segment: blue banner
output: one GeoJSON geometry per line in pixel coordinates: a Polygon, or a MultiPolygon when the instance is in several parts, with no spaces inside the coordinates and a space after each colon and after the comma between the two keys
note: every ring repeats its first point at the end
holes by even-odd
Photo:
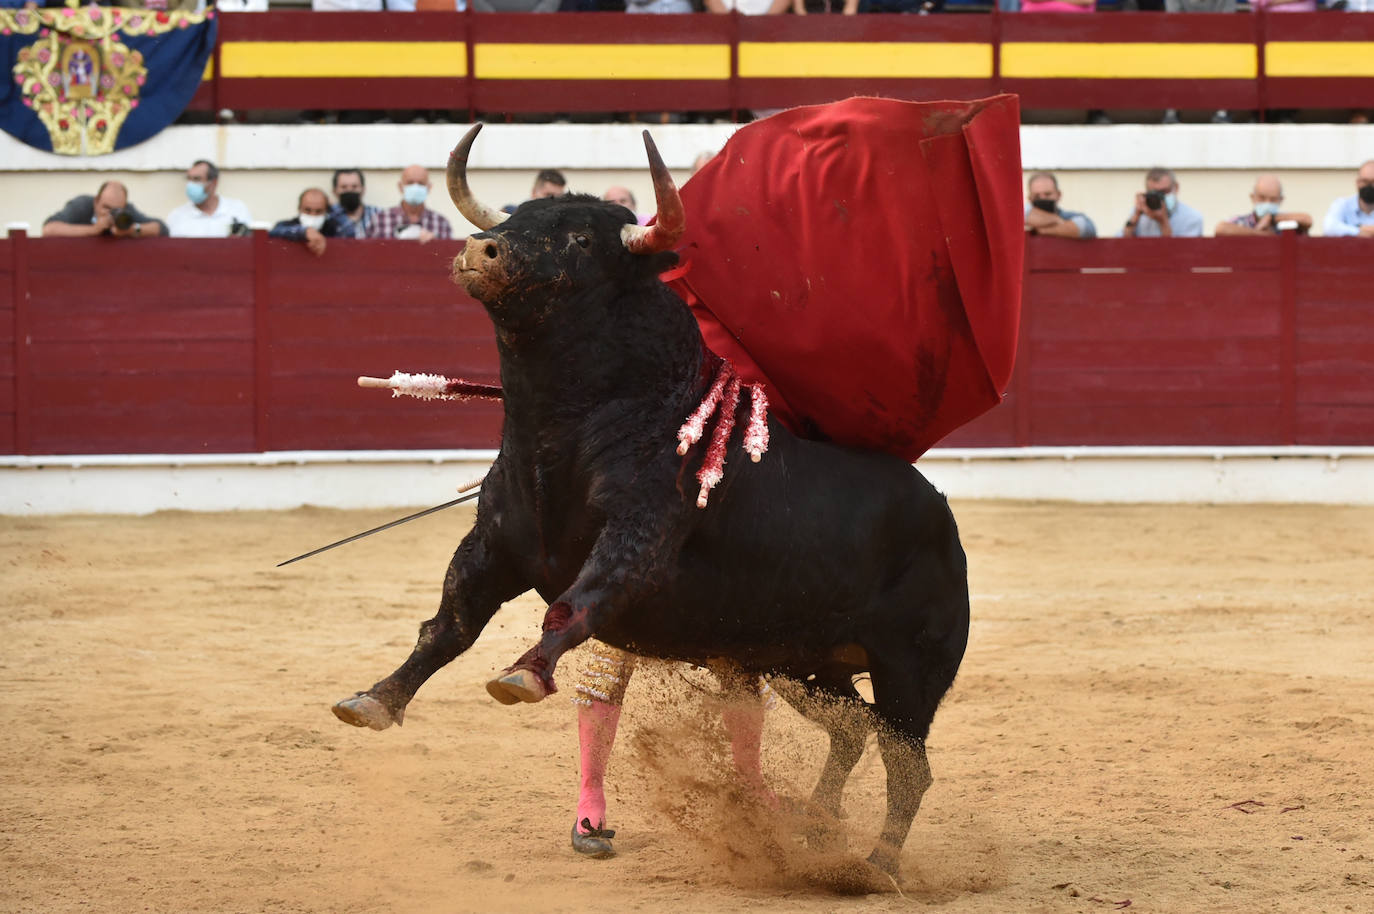
{"type": "Polygon", "coordinates": [[[215,43],[217,26],[213,9],[202,13],[96,6],[31,9],[0,9],[0,56],[11,78],[0,81],[0,128],[30,146],[64,155],[101,155],[142,142],[164,129],[181,114],[199,86],[215,43]]]}

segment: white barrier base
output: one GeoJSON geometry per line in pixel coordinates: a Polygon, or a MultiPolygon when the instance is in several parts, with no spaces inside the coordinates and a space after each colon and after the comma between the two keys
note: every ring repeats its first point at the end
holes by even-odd
{"type": "MultiPolygon", "coordinates": [[[[483,475],[496,454],[486,450],[281,452],[217,455],[0,456],[0,515],[145,514],[160,510],[284,510],[307,505],[341,508],[429,506],[453,499],[459,486],[483,475]]],[[[1129,503],[1149,502],[1374,504],[1374,447],[1056,447],[931,450],[917,464],[936,486],[954,499],[1010,499],[1129,503]]]]}

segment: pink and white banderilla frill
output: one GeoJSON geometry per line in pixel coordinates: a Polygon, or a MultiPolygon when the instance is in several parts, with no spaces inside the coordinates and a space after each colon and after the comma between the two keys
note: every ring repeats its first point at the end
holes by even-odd
{"type": "MultiPolygon", "coordinates": [[[[697,500],[697,508],[706,508],[709,493],[723,478],[725,454],[735,423],[735,415],[739,404],[741,381],[733,365],[728,360],[723,362],[712,385],[701,403],[679,430],[677,453],[684,456],[702,437],[706,424],[720,408],[707,452],[697,473],[697,479],[701,486],[697,500]]],[[[752,409],[742,445],[756,464],[768,448],[767,397],[761,384],[749,384],[752,409]]]]}

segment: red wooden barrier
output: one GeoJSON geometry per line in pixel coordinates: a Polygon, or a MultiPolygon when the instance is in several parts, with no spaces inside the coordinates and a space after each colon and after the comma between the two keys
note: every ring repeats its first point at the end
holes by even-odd
{"type": "MultiPolygon", "coordinates": [[[[18,232],[0,246],[0,452],[24,454],[249,452],[258,450],[488,448],[500,443],[500,405],[417,401],[355,387],[356,375],[428,370],[490,382],[499,377],[491,327],[483,309],[448,279],[457,243],[332,242],[323,258],[266,237],[204,241],[170,239],[130,245],[107,239],[28,239],[18,232]]],[[[948,437],[941,446],[1372,444],[1374,437],[1374,268],[1364,240],[1285,237],[1272,239],[1029,241],[1022,335],[1013,385],[1004,404],[948,437]]]]}

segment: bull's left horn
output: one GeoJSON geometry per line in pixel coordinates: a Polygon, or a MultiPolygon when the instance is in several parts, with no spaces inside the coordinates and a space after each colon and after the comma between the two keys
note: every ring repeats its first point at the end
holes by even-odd
{"type": "Polygon", "coordinates": [[[470,148],[483,125],[479,122],[471,127],[450,154],[447,167],[447,184],[451,198],[460,213],[472,224],[483,231],[493,228],[508,218],[508,214],[487,206],[473,196],[467,183],[466,170],[470,148]]]}
{"type": "Polygon", "coordinates": [[[676,186],[649,133],[646,129],[643,134],[656,196],[657,214],[654,225],[647,227],[631,224],[623,225],[621,235],[625,247],[635,254],[648,254],[669,250],[685,232],[685,211],[676,186]]]}

